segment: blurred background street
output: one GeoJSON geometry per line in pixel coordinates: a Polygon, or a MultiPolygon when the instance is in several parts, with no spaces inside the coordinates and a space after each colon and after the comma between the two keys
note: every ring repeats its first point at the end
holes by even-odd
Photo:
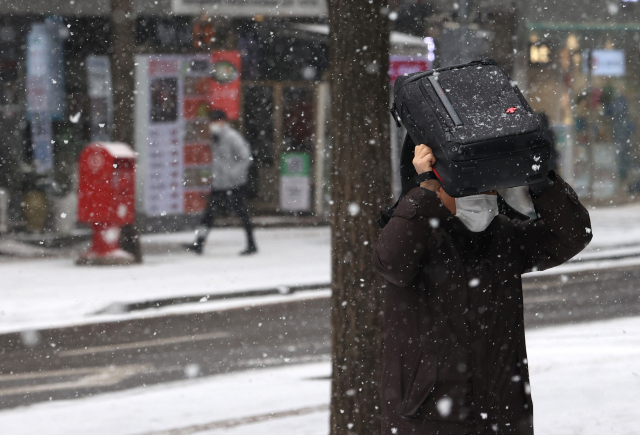
{"type": "MultiPolygon", "coordinates": [[[[349,228],[331,220],[339,206],[355,217],[376,201],[339,203],[332,179],[352,169],[335,162],[335,135],[329,126],[348,122],[332,118],[331,32],[327,0],[264,1],[260,0],[110,0],[0,0],[0,433],[12,435],[89,434],[328,434],[332,347],[331,330],[333,238],[349,239],[349,228]],[[244,222],[230,210],[221,210],[199,256],[192,251],[213,186],[218,134],[208,124],[214,110],[247,142],[250,155],[246,181],[236,193],[247,203],[258,251],[246,253],[244,222]]],[[[388,28],[371,30],[388,33],[388,85],[405,74],[492,57],[510,76],[537,114],[553,147],[550,165],[572,186],[591,214],[593,241],[586,250],[561,267],[524,276],[524,307],[537,432],[552,435],[636,435],[640,412],[640,160],[640,6],[636,0],[388,0],[380,9],[388,28]]],[[[384,181],[392,194],[381,201],[393,203],[400,192],[399,157],[406,130],[389,119],[389,175],[384,181]]],[[[535,217],[526,188],[499,192],[520,212],[535,217]]],[[[368,112],[347,120],[369,125],[368,112]]],[[[365,67],[366,74],[378,74],[378,64],[365,67]]],[[[366,160],[365,168],[381,167],[382,162],[366,160]]],[[[363,240],[360,248],[369,250],[376,240],[363,240]]]]}

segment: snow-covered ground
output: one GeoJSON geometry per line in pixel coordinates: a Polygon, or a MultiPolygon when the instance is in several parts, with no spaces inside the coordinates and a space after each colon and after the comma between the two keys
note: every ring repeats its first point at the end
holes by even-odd
{"type": "Polygon", "coordinates": [[[640,245],[640,204],[631,204],[612,207],[589,208],[590,215],[593,229],[593,239],[591,244],[588,249],[595,250],[615,246],[640,245]]]}
{"type": "Polygon", "coordinates": [[[153,250],[160,251],[167,245],[167,252],[146,256],[143,264],[123,267],[97,267],[77,266],[69,259],[52,259],[30,260],[0,264],[0,332],[59,325],[90,320],[99,321],[103,316],[95,314],[114,304],[193,295],[210,295],[248,290],[300,285],[330,283],[330,247],[329,228],[312,228],[261,229],[256,231],[259,253],[245,258],[238,255],[245,245],[244,232],[240,229],[218,229],[211,233],[203,256],[176,249],[177,244],[193,242],[193,232],[144,236],[143,244],[156,245],[153,250]]]}
{"type": "MultiPolygon", "coordinates": [[[[113,308],[121,304],[184,296],[209,295],[283,286],[326,284],[330,283],[330,229],[326,227],[302,228],[259,229],[256,233],[260,251],[256,256],[242,257],[237,255],[244,245],[244,233],[240,228],[217,229],[212,232],[204,255],[199,257],[176,248],[179,244],[193,241],[193,233],[180,233],[143,236],[143,242],[154,254],[146,255],[144,264],[124,267],[78,267],[70,259],[46,259],[13,261],[0,264],[0,333],[4,332],[90,322],[142,315],[138,313],[114,314],[113,308]],[[112,308],[110,315],[96,314],[108,307],[112,308]]],[[[637,258],[621,260],[615,264],[640,265],[640,205],[624,206],[591,210],[594,239],[588,250],[578,256],[591,262],[563,266],[544,273],[560,273],[591,268],[600,269],[611,267],[612,263],[596,259],[611,253],[626,255],[635,254],[637,258]]],[[[215,308],[219,302],[210,302],[206,304],[191,304],[180,309],[198,311],[215,308]]],[[[160,315],[168,309],[149,311],[143,315],[160,315]]]]}
{"type": "MultiPolygon", "coordinates": [[[[79,434],[106,435],[215,434],[238,435],[327,435],[329,426],[330,364],[326,362],[252,371],[191,380],[74,400],[45,403],[0,412],[1,433],[27,435],[62,435],[79,434]]],[[[637,435],[640,413],[640,317],[575,325],[544,328],[527,332],[536,433],[548,435],[637,435]]]]}

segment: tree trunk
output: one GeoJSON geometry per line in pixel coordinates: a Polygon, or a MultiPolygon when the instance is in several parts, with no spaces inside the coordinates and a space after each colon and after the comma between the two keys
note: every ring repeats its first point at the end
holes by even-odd
{"type": "MultiPolygon", "coordinates": [[[[134,146],[134,93],[135,87],[134,68],[135,22],[132,0],[112,0],[111,6],[112,44],[112,74],[114,109],[112,140],[134,146]]],[[[121,245],[124,250],[134,255],[136,262],[142,262],[142,255],[139,237],[139,232],[136,225],[124,227],[121,234],[121,245]]]]}
{"type": "Polygon", "coordinates": [[[380,432],[380,394],[382,335],[383,281],[371,266],[372,245],[377,241],[378,229],[376,222],[382,207],[388,203],[391,195],[390,178],[388,49],[389,37],[386,0],[329,0],[330,27],[331,97],[332,174],[331,178],[332,204],[332,356],[333,364],[331,410],[331,435],[354,434],[373,435],[380,432]]]}
{"type": "Polygon", "coordinates": [[[134,92],[135,88],[134,73],[135,22],[132,5],[132,0],[112,0],[112,33],[113,37],[112,44],[112,75],[114,107],[113,132],[112,136],[114,140],[132,145],[134,140],[134,92]]]}

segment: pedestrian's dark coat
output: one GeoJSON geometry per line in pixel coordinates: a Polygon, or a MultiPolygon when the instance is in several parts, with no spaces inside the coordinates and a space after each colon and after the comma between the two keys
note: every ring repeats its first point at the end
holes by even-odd
{"type": "Polygon", "coordinates": [[[574,191],[560,177],[549,173],[554,184],[533,200],[539,219],[523,221],[511,220],[499,214],[484,232],[472,233],[444,207],[434,192],[420,188],[412,189],[399,204],[392,218],[382,232],[373,254],[373,263],[387,281],[384,320],[385,338],[382,387],[382,434],[387,435],[423,434],[427,435],[506,434],[533,435],[533,411],[530,391],[523,319],[523,299],[521,275],[526,272],[548,269],[569,260],[587,246],[592,236],[588,212],[580,203],[574,191]]]}

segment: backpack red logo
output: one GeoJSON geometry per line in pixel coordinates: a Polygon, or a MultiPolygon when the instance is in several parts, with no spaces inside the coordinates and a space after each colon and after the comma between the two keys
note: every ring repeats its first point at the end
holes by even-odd
{"type": "Polygon", "coordinates": [[[515,113],[517,109],[517,107],[511,107],[506,110],[506,113],[511,114],[515,113]]]}

